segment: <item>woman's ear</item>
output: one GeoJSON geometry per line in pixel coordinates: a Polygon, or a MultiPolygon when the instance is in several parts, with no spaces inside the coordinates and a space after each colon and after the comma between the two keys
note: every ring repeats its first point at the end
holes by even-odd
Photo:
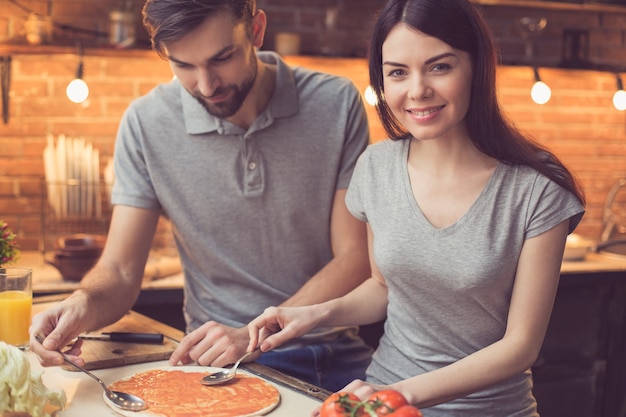
{"type": "Polygon", "coordinates": [[[256,14],[252,17],[251,26],[251,34],[253,43],[256,48],[260,48],[263,43],[266,29],[267,25],[267,18],[265,12],[262,10],[257,10],[256,14]]]}

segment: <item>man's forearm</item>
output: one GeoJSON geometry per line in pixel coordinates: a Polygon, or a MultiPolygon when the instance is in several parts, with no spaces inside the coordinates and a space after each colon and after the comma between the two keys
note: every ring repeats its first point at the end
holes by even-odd
{"type": "Polygon", "coordinates": [[[359,251],[345,253],[336,257],[306,283],[301,288],[301,289],[280,305],[285,306],[294,306],[315,304],[343,296],[358,286],[370,276],[370,269],[367,254],[359,251]]]}

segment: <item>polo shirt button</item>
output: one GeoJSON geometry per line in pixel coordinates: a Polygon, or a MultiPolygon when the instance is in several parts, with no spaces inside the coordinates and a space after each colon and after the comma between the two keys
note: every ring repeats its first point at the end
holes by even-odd
{"type": "Polygon", "coordinates": [[[249,170],[254,170],[256,167],[256,163],[254,162],[249,162],[248,166],[249,170]]]}

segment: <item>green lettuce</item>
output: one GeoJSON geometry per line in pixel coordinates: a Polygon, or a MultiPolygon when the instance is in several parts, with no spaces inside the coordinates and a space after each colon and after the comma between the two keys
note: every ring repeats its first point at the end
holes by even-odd
{"type": "Polygon", "coordinates": [[[43,384],[42,377],[43,371],[33,371],[24,352],[15,347],[0,341],[0,413],[9,411],[18,412],[27,412],[33,417],[50,417],[48,410],[52,407],[64,408],[66,403],[66,397],[63,390],[50,390],[43,384]]]}

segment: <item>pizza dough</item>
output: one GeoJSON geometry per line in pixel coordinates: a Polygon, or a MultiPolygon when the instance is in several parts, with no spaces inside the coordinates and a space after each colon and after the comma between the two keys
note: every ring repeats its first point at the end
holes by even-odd
{"type": "Polygon", "coordinates": [[[139,412],[126,411],[116,407],[104,398],[105,403],[117,413],[127,417],[245,417],[265,415],[280,403],[280,395],[276,387],[260,378],[239,372],[234,380],[224,385],[206,386],[199,383],[203,376],[223,369],[194,366],[168,366],[138,373],[110,384],[110,389],[134,394],[142,398],[149,405],[149,409],[139,412]]]}

